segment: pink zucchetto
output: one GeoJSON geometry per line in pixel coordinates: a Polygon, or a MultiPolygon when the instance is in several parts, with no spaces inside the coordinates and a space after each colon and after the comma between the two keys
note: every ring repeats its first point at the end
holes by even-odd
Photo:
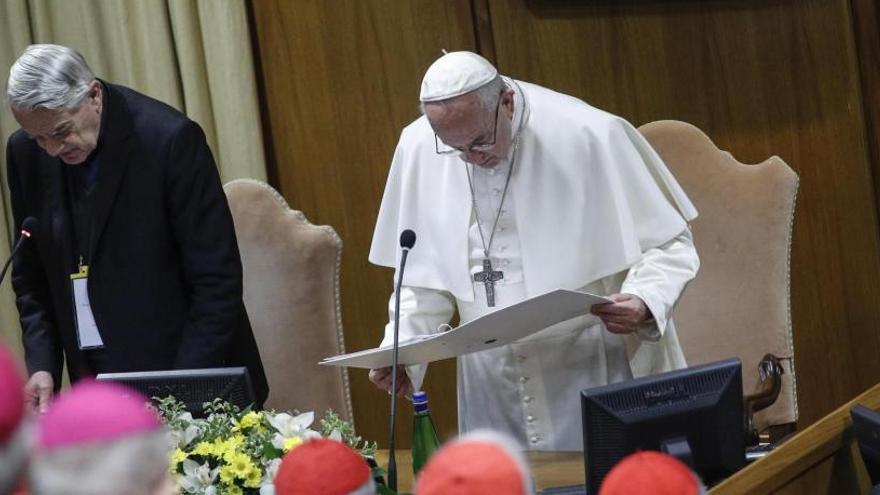
{"type": "Polygon", "coordinates": [[[146,407],[148,399],[138,392],[124,386],[107,382],[85,381],[76,384],[68,391],[59,395],[57,399],[38,420],[38,448],[43,451],[49,451],[93,443],[117,440],[157,430],[162,426],[155,413],[146,407]]]}
{"type": "Polygon", "coordinates": [[[0,445],[6,443],[13,435],[21,422],[25,410],[24,381],[23,376],[15,358],[4,346],[0,344],[0,445]]]}

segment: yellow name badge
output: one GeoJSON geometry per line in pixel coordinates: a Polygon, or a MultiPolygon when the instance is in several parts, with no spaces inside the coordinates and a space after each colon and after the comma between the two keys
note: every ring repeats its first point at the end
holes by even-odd
{"type": "Polygon", "coordinates": [[[104,344],[91,309],[88,293],[88,280],[89,266],[80,264],[78,273],[70,274],[72,289],[73,302],[75,313],[75,321],[79,348],[83,350],[103,348],[104,344]]]}

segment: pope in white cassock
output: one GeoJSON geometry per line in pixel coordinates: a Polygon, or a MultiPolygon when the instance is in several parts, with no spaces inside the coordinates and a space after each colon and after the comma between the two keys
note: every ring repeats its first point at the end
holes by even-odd
{"type": "MultiPolygon", "coordinates": [[[[575,98],[535,85],[503,77],[486,59],[466,51],[443,55],[427,70],[420,89],[424,115],[403,130],[393,159],[368,259],[375,264],[396,268],[399,258],[398,235],[406,228],[418,233],[418,245],[410,252],[401,290],[400,340],[436,332],[458,311],[462,323],[555,288],[577,289],[608,296],[616,302],[584,309],[584,315],[540,331],[513,344],[458,358],[458,414],[461,433],[484,427],[505,431],[535,450],[582,450],[580,390],[686,366],[671,317],[675,303],[700,266],[688,225],[697,212],[657,154],[631,124],[575,98]]],[[[397,394],[420,388],[426,366],[412,366],[401,372],[397,394]]],[[[370,370],[370,379],[381,388],[391,389],[390,370],[370,370]]],[[[391,343],[394,323],[388,323],[383,346],[391,343]]]]}

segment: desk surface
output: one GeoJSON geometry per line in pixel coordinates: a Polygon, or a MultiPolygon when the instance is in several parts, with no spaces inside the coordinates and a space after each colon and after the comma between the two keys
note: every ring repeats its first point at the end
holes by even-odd
{"type": "MultiPolygon", "coordinates": [[[[583,485],[585,481],[583,458],[582,452],[539,452],[531,451],[525,453],[526,460],[531,469],[538,489],[542,490],[554,487],[577,485],[583,485]]],[[[411,492],[413,479],[411,457],[409,449],[402,451],[397,451],[398,492],[411,492]]],[[[388,455],[387,450],[380,450],[377,454],[377,461],[383,469],[387,469],[388,455]]]]}

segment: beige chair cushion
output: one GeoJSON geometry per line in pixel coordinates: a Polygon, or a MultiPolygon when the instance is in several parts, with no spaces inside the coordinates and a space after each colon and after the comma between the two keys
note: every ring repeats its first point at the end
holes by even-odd
{"type": "Polygon", "coordinates": [[[347,373],[343,368],[317,366],[318,361],[324,357],[344,352],[339,303],[339,267],[341,252],[341,239],[330,226],[313,226],[300,211],[291,210],[280,194],[266,184],[251,179],[239,179],[224,185],[233,217],[244,270],[244,299],[271,389],[265,407],[281,410],[315,411],[320,418],[327,409],[332,409],[346,419],[353,420],[347,373]]]}
{"type": "Polygon", "coordinates": [[[643,125],[640,130],[664,160],[698,209],[700,216],[691,224],[696,246],[701,259],[701,269],[677,305],[674,316],[679,336],[688,364],[693,365],[735,356],[742,360],[744,392],[752,393],[758,378],[757,365],[764,354],[771,353],[789,359],[782,362],[786,372],[778,402],[756,415],[755,423],[759,431],[771,425],[795,422],[797,418],[797,404],[790,308],[789,272],[792,229],[798,178],[795,172],[777,156],[756,165],[746,165],[735,160],[728,152],[720,151],[705,134],[690,124],[674,121],[659,121],[643,125]]]}

